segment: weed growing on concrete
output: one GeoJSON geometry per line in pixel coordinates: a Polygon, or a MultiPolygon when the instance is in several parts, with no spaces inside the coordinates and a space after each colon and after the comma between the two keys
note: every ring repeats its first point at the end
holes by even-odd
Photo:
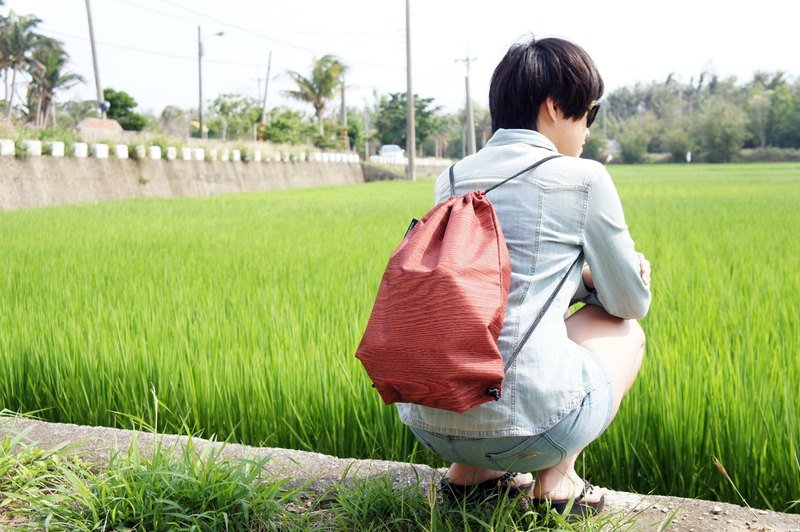
{"type": "MultiPolygon", "coordinates": [[[[28,447],[14,462],[36,465],[1,477],[8,499],[2,503],[11,509],[11,513],[36,529],[79,530],[107,530],[130,529],[155,530],[189,529],[202,530],[261,530],[281,528],[291,516],[284,508],[297,494],[298,490],[286,489],[285,481],[269,482],[258,479],[268,457],[258,460],[224,460],[220,455],[221,449],[200,451],[190,443],[176,453],[157,445],[151,458],[140,455],[134,444],[127,451],[113,454],[106,469],[96,472],[77,461],[61,458],[60,453],[28,447]]],[[[3,455],[1,465],[12,462],[3,455]]]]}
{"type": "Polygon", "coordinates": [[[333,530],[419,530],[423,531],[454,530],[478,531],[484,530],[523,531],[548,530],[579,530],[583,531],[615,529],[635,524],[629,515],[618,512],[609,512],[593,517],[565,517],[556,512],[533,508],[522,498],[510,498],[500,495],[477,504],[446,502],[438,495],[432,479],[430,483],[420,481],[406,486],[398,486],[392,482],[390,475],[386,474],[372,479],[343,481],[336,486],[335,505],[329,509],[333,530]]]}
{"type": "MultiPolygon", "coordinates": [[[[0,351],[3,355],[0,404],[15,409],[40,409],[49,421],[118,426],[115,411],[150,418],[147,389],[152,382],[175,412],[159,418],[158,431],[180,432],[184,421],[194,432],[231,434],[235,442],[307,450],[343,457],[408,460],[420,446],[392,408],[383,404],[353,353],[363,332],[386,261],[412,217],[431,208],[433,182],[421,180],[415,183],[392,181],[364,185],[186,199],[150,199],[0,213],[0,351]]],[[[800,225],[800,165],[792,164],[619,166],[612,170],[636,244],[654,263],[654,304],[643,324],[649,341],[641,373],[620,413],[603,436],[585,450],[586,469],[597,482],[619,489],[739,502],[734,484],[751,506],[781,509],[800,497],[800,394],[796,393],[800,375],[800,321],[798,261],[800,244],[792,229],[800,225]],[[716,472],[710,454],[726,465],[733,484],[716,472]]],[[[418,458],[432,466],[444,465],[429,454],[418,458]]]]}
{"type": "Polygon", "coordinates": [[[570,520],[554,512],[540,513],[526,508],[517,501],[500,497],[475,506],[446,504],[440,501],[434,489],[420,482],[400,487],[392,484],[389,474],[370,479],[343,479],[328,493],[318,496],[286,486],[287,479],[272,482],[259,477],[268,457],[257,460],[229,460],[222,456],[223,446],[200,448],[191,441],[180,449],[169,449],[157,443],[151,456],[143,456],[135,441],[127,450],[113,453],[106,468],[93,468],[63,449],[44,450],[32,445],[22,445],[25,433],[0,443],[0,523],[27,529],[66,530],[291,530],[394,530],[399,531],[426,530],[596,530],[621,527],[625,519],[616,514],[570,520]]]}

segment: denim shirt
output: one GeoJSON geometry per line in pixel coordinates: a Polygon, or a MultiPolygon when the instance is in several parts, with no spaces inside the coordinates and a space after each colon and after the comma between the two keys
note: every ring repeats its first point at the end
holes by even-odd
{"type": "MultiPolygon", "coordinates": [[[[505,365],[525,332],[581,251],[590,268],[596,289],[591,291],[583,284],[580,266],[574,269],[534,332],[505,374],[501,399],[477,406],[461,414],[402,402],[397,405],[401,419],[405,424],[439,434],[472,437],[491,437],[536,435],[550,428],[578,406],[586,395],[602,383],[585,381],[583,364],[597,364],[586,350],[568,339],[563,315],[573,301],[580,300],[603,307],[608,313],[622,318],[639,319],[646,315],[651,300],[650,289],[641,281],[639,260],[626,225],[618,193],[605,167],[595,161],[565,156],[548,161],[486,194],[495,208],[508,247],[512,268],[507,310],[498,344],[505,365]]],[[[486,188],[557,152],[555,145],[541,133],[530,130],[507,130],[499,129],[479,152],[458,162],[454,167],[456,195],[486,188]]],[[[450,195],[449,174],[446,170],[437,180],[435,187],[436,202],[445,201],[450,195]]]]}

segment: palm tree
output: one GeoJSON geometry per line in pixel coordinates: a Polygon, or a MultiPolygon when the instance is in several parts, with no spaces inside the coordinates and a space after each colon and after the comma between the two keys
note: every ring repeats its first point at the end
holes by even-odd
{"type": "Polygon", "coordinates": [[[341,78],[347,67],[335,56],[328,54],[314,62],[311,77],[306,77],[295,71],[287,71],[288,76],[298,85],[298,90],[286,91],[284,94],[313,105],[319,128],[319,134],[324,136],[323,117],[327,101],[333,97],[341,82],[341,78]]]}
{"type": "Polygon", "coordinates": [[[3,21],[0,37],[0,66],[6,71],[6,106],[5,110],[6,116],[10,116],[14,96],[17,71],[26,66],[35,66],[31,55],[43,38],[33,30],[42,21],[33,15],[23,16],[18,16],[11,12],[8,18],[3,21]],[[10,68],[12,72],[11,86],[9,91],[7,72],[10,68]]]}
{"type": "MultiPolygon", "coordinates": [[[[0,15],[0,74],[3,78],[5,83],[5,89],[4,98],[7,99],[8,85],[6,78],[7,65],[8,61],[7,60],[4,41],[5,41],[5,35],[8,31],[9,21],[8,17],[0,15]]],[[[5,5],[4,0],[0,0],[0,7],[5,5]]]]}
{"type": "Polygon", "coordinates": [[[80,75],[63,71],[68,61],[68,56],[60,42],[49,38],[43,38],[35,48],[31,56],[32,64],[28,71],[31,76],[31,82],[28,88],[28,107],[36,110],[34,123],[38,126],[45,125],[50,117],[55,121],[55,113],[50,111],[54,108],[54,98],[56,90],[67,89],[84,80],[80,75]]]}

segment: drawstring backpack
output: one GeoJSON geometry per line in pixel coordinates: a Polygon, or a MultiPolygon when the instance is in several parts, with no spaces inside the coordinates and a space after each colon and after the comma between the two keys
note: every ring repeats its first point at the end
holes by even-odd
{"type": "Polygon", "coordinates": [[[545,158],[489,188],[456,196],[453,165],[449,170],[451,197],[437,205],[420,220],[412,220],[404,238],[393,253],[384,272],[375,303],[364,334],[356,353],[385,403],[404,402],[417,404],[461,413],[480,404],[500,399],[504,375],[540,321],[582,255],[578,257],[534,320],[504,367],[497,343],[505,317],[511,274],[511,264],[505,240],[494,209],[486,194],[494,189],[560,155],[545,158]]]}

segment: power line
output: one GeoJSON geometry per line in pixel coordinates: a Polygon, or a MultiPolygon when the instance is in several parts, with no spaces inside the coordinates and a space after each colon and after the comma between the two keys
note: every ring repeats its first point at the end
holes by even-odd
{"type": "MultiPolygon", "coordinates": [[[[140,53],[177,59],[196,61],[198,57],[170,53],[133,47],[100,41],[97,43],[110,47],[140,53]]],[[[207,62],[227,65],[247,67],[263,67],[263,63],[252,63],[229,61],[206,59],[207,62]]],[[[42,28],[42,33],[49,34],[77,39],[83,41],[88,41],[88,38],[54,30],[42,28]]]]}
{"type": "MultiPolygon", "coordinates": [[[[305,47],[286,41],[269,37],[258,31],[227,22],[222,21],[217,17],[213,17],[180,5],[170,0],[162,0],[162,2],[177,8],[182,9],[190,13],[207,18],[216,24],[235,29],[254,36],[270,41],[282,44],[289,47],[317,54],[324,55],[324,53],[318,50],[305,47]]],[[[369,63],[361,61],[350,61],[354,63],[373,67],[393,69],[401,69],[398,67],[391,67],[386,65],[369,63]]]]}
{"type": "MultiPolygon", "coordinates": [[[[184,6],[172,0],[160,0],[164,3],[174,7],[204,18],[212,22],[229,26],[239,30],[255,32],[268,31],[271,33],[277,33],[295,35],[333,36],[371,36],[393,34],[401,35],[404,30],[399,28],[394,30],[384,31],[358,32],[318,32],[278,30],[267,30],[255,28],[248,28],[235,25],[231,23],[221,22],[218,16],[210,15],[184,6]]],[[[258,34],[266,39],[268,37],[258,34]]]]}
{"type": "MultiPolygon", "coordinates": [[[[206,22],[211,21],[216,25],[231,28],[256,37],[292,48],[308,52],[317,55],[325,55],[325,52],[299,45],[280,39],[270,37],[260,32],[260,30],[255,30],[220,20],[218,17],[208,15],[198,11],[188,8],[167,0],[162,0],[162,2],[205,19],[201,21],[193,20],[196,22],[206,22]]],[[[171,18],[186,21],[187,19],[178,15],[147,7],[137,4],[128,0],[116,0],[116,2],[159,14],[171,18]]],[[[350,63],[359,65],[392,70],[402,70],[402,67],[383,64],[379,64],[356,60],[349,60],[350,63]]]]}

